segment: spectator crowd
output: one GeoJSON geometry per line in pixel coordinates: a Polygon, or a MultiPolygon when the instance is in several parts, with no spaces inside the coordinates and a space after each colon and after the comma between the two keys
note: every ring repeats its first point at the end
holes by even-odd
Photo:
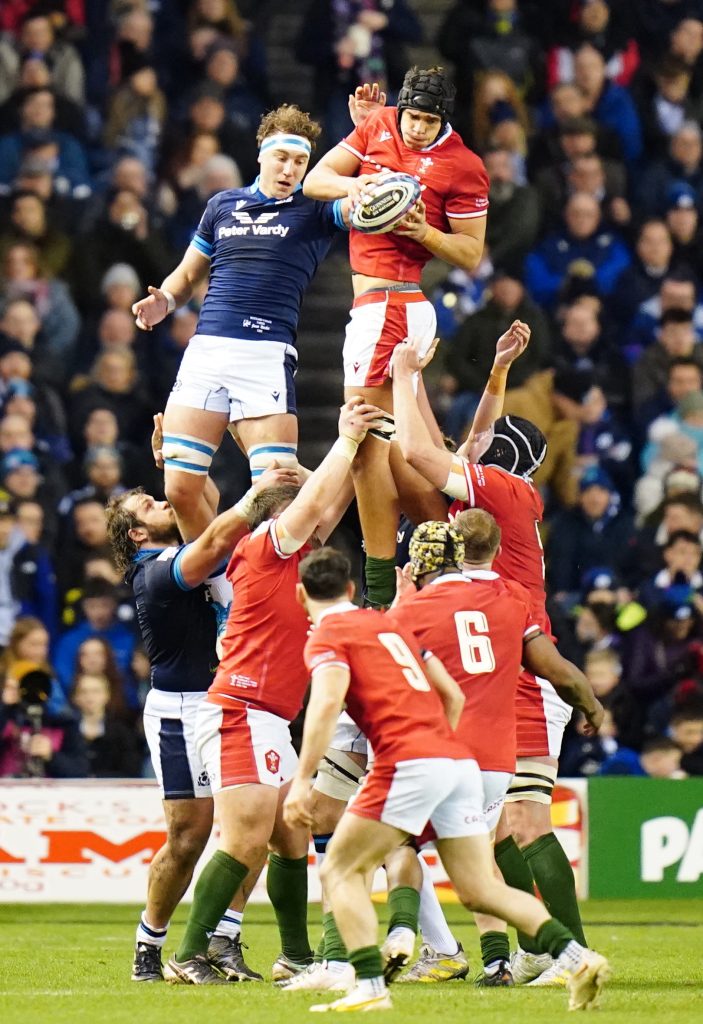
{"type": "MultiPolygon", "coordinates": [[[[476,273],[434,273],[433,295],[443,343],[428,373],[432,402],[446,432],[460,441],[471,419],[491,366],[495,340],[516,317],[532,326],[532,345],[511,370],[505,410],[533,419],[548,437],[549,453],[536,479],[545,501],[544,543],[550,608],[562,651],[583,667],[609,714],[600,736],[589,739],[574,720],[563,751],[562,775],[617,773],[678,777],[703,770],[703,0],[460,0],[447,7],[436,39],[429,36],[413,0],[312,0],[304,7],[293,54],[314,70],[308,108],[323,121],[329,146],[350,130],[346,96],[362,80],[380,81],[393,100],[409,61],[405,47],[425,43],[452,72],[458,91],[454,126],[484,160],[491,182],[485,255],[476,273]]],[[[8,0],[0,6],[0,634],[4,668],[0,713],[0,776],[131,777],[145,770],[139,714],[149,683],[149,665],[139,645],[132,597],[116,570],[107,540],[104,504],[110,496],[137,485],[163,493],[148,446],[153,413],[163,408],[180,358],[195,328],[200,295],[148,335],[138,332],[130,309],[149,284],[158,284],[183,253],[210,195],[256,178],[255,130],[262,113],[287,96],[272,95],[267,64],[267,31],[284,4],[223,0],[8,0]],[[40,723],[29,711],[22,679],[39,668],[48,681],[40,723]]]]}

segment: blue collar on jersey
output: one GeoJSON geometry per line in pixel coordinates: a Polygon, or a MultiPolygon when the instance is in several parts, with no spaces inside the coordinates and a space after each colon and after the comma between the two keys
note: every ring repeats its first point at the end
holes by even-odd
{"type": "Polygon", "coordinates": [[[142,549],[132,557],[132,562],[137,563],[160,553],[166,548],[158,548],[156,549],[142,549]]]}
{"type": "MultiPolygon", "coordinates": [[[[259,189],[260,175],[257,175],[256,179],[248,189],[251,195],[265,203],[271,204],[283,202],[282,200],[267,196],[259,189]]],[[[294,189],[294,193],[302,189],[302,183],[298,183],[294,189]]]]}

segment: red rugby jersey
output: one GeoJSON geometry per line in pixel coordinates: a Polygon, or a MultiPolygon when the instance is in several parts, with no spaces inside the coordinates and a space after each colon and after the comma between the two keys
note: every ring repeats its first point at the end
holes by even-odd
{"type": "Polygon", "coordinates": [[[495,572],[475,571],[464,575],[459,573],[443,575],[403,602],[386,617],[390,622],[412,632],[420,646],[436,655],[464,691],[466,702],[456,734],[471,749],[482,771],[514,772],[516,758],[516,693],[521,664],[524,638],[539,634],[540,627],[532,618],[530,596],[518,583],[501,579],[495,572]]]}
{"type": "Polygon", "coordinates": [[[453,469],[444,491],[456,499],[449,509],[450,518],[468,508],[481,508],[491,513],[500,527],[502,536],[500,552],[494,562],[494,568],[505,580],[513,580],[520,584],[529,592],[536,621],[547,635],[551,636],[551,627],[546,611],[544,553],[539,530],[543,515],[543,502],[537,490],[529,480],[506,472],[497,467],[470,463],[463,458],[460,471],[455,458],[453,469]]]}
{"type": "Polygon", "coordinates": [[[328,665],[342,665],[350,671],[350,683],[346,698],[346,710],[371,742],[377,764],[386,765],[419,758],[444,758],[463,759],[472,756],[467,747],[457,739],[446,720],[440,698],[425,675],[420,648],[409,629],[395,627],[381,611],[359,609],[347,602],[342,602],[327,612],[309,638],[305,650],[306,663],[312,674],[328,665]]]}
{"type": "Polygon", "coordinates": [[[303,655],[309,623],[306,613],[296,600],[299,562],[310,550],[308,545],[288,556],[279,548],[274,520],[269,520],[238,542],[227,569],[227,577],[233,584],[233,595],[224,642],[224,654],[206,699],[225,708],[235,699],[258,707],[291,721],[300,709],[307,686],[308,676],[303,655]]]}
{"type": "MultiPolygon", "coordinates": [[[[448,124],[434,143],[419,152],[405,145],[398,127],[396,107],[388,107],[369,116],[339,144],[360,159],[359,174],[371,174],[386,170],[410,174],[421,183],[423,200],[427,208],[426,218],[429,224],[442,232],[450,232],[449,218],[460,220],[487,216],[489,180],[482,160],[465,146],[460,136],[448,124]]],[[[392,232],[381,234],[365,234],[352,229],[350,233],[350,259],[352,270],[366,275],[400,281],[419,282],[423,267],[433,256],[422,244],[392,232]]]]}

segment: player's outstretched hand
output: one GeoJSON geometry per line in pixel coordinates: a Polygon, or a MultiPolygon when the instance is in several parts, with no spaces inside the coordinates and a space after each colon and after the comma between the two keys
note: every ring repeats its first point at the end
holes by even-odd
{"type": "Polygon", "coordinates": [[[422,243],[426,237],[429,226],[426,219],[426,207],[422,199],[418,199],[414,206],[409,210],[405,216],[396,226],[393,230],[396,233],[413,240],[422,243]]]}
{"type": "Polygon", "coordinates": [[[312,783],[308,780],[303,779],[296,776],[293,779],[283,807],[283,815],[285,823],[291,827],[304,826],[310,828],[313,822],[312,805],[312,783]]]}
{"type": "Polygon", "coordinates": [[[291,485],[298,486],[300,481],[297,470],[289,468],[279,467],[278,462],[274,460],[258,478],[251,488],[257,494],[271,487],[285,485],[291,485]]]}
{"type": "Polygon", "coordinates": [[[152,453],[156,467],[162,471],[164,467],[164,463],[162,451],[163,443],[163,413],[159,412],[153,416],[154,429],[152,433],[151,442],[152,453]]]}
{"type": "Polygon", "coordinates": [[[352,121],[356,127],[372,113],[383,108],[386,103],[386,93],[381,90],[378,82],[372,84],[366,83],[356,88],[353,94],[349,94],[348,101],[349,112],[352,121]]]}
{"type": "Polygon", "coordinates": [[[162,290],[153,286],[148,286],[149,295],[133,304],[132,312],[136,319],[136,325],[140,330],[150,331],[165,318],[168,312],[168,299],[162,290]]]}
{"type": "Polygon", "coordinates": [[[530,340],[531,330],[527,324],[519,320],[515,320],[504,334],[498,339],[496,346],[495,365],[508,368],[525,350],[530,340]]]}
{"type": "Polygon", "coordinates": [[[585,722],[582,729],[583,734],[587,736],[592,736],[597,734],[602,724],[604,717],[604,710],[602,704],[594,697],[595,707],[588,712],[584,712],[585,722]]]}
{"type": "Polygon", "coordinates": [[[348,400],[341,408],[338,427],[340,437],[346,436],[360,443],[364,438],[368,430],[374,428],[383,429],[385,425],[383,410],[366,402],[361,396],[356,396],[348,400]]]}

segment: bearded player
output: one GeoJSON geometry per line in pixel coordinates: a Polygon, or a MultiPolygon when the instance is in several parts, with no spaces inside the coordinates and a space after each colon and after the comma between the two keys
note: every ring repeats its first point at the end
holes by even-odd
{"type": "MultiPolygon", "coordinates": [[[[541,497],[530,480],[546,456],[546,440],[535,425],[519,417],[501,416],[486,435],[478,439],[470,435],[470,446],[463,446],[470,456],[450,453],[434,444],[413,392],[412,379],[419,366],[418,351],[409,343],[395,349],[393,364],[393,386],[397,439],[404,457],[426,479],[455,500],[449,515],[477,506],[491,512],[501,528],[503,543],[494,568],[503,578],[521,583],[531,595],[533,617],[547,637],[552,633],[545,607],[544,560],[539,530],[543,512],[541,497]]],[[[498,827],[495,858],[507,882],[530,893],[536,884],[547,906],[585,944],[571,865],[552,828],[550,809],[563,733],[572,712],[547,680],[522,672],[517,690],[517,758],[515,775],[506,799],[506,813],[498,827]]],[[[513,962],[513,976],[517,982],[527,982],[544,973],[537,983],[561,985],[565,981],[560,967],[531,946],[513,962]]],[[[499,399],[504,391],[508,370],[494,367],[487,386],[499,399]]],[[[507,934],[500,959],[508,958],[507,934]]],[[[498,922],[491,931],[501,930],[498,922]]]]}
{"type": "MultiPolygon", "coordinates": [[[[435,255],[469,272],[477,267],[483,250],[488,202],[488,179],[482,161],[466,147],[449,122],[455,91],[442,68],[407,72],[396,106],[373,111],[348,137],[322,158],[306,179],[304,193],[316,199],[362,201],[384,171],[405,172],[420,180],[423,196],[392,233],[370,234],[350,231],[350,258],[355,296],[343,352],[346,395],[359,394],[391,413],[394,405],[389,378],[389,360],[394,346],[410,335],[420,340],[422,355],[429,351],[436,332],[435,310],[419,288],[423,267],[435,255]]],[[[395,540],[400,506],[414,523],[442,517],[441,500],[426,483],[406,466],[397,447],[374,434],[367,436],[353,471],[366,553],[367,598],[372,605],[388,606],[395,591],[395,540]]]]}
{"type": "Polygon", "coordinates": [[[311,1009],[342,1012],[384,1010],[392,1005],[384,982],[381,951],[376,944],[377,922],[365,878],[409,835],[419,836],[429,820],[436,833],[438,853],[461,901],[469,908],[501,913],[532,936],[539,947],[558,957],[568,973],[572,1010],[594,1006],[610,968],[603,957],[580,946],[569,932],[534,896],[512,889],[494,875],[480,772],[471,752],[454,732],[464,702],[460,689],[437,658],[427,651],[424,659],[415,637],[375,610],[361,610],[350,603],[354,592],[348,559],[330,548],[311,553],[301,564],[299,595],[315,627],[306,645],[306,661],[312,673],[311,695],[307,710],[299,765],[284,808],[284,817],[293,826],[311,825],[312,778],[334,730],[345,700],[351,716],[368,737],[376,756],[373,768],[333,835],[322,870],[322,881],[357,978],[356,987],[345,997],[311,1009]]]}

